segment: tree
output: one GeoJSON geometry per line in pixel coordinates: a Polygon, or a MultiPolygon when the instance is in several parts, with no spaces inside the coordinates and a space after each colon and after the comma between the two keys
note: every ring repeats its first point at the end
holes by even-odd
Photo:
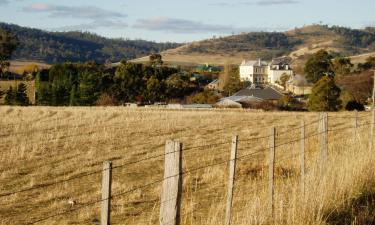
{"type": "Polygon", "coordinates": [[[358,70],[360,71],[364,71],[369,70],[375,68],[375,57],[369,57],[367,58],[365,63],[359,63],[358,66],[358,70]]]}
{"type": "Polygon", "coordinates": [[[149,61],[150,65],[155,66],[159,66],[163,65],[163,63],[162,56],[159,54],[151,54],[149,57],[149,61]]]}
{"type": "Polygon", "coordinates": [[[0,100],[2,98],[5,93],[0,89],[0,100]]]}
{"type": "Polygon", "coordinates": [[[17,39],[9,32],[5,30],[1,29],[0,30],[0,75],[2,75],[4,71],[6,71],[8,68],[10,64],[7,61],[11,56],[13,52],[16,48],[18,43],[17,44],[17,39]]]}
{"type": "Polygon", "coordinates": [[[214,104],[218,102],[219,98],[215,92],[207,90],[204,91],[199,93],[198,93],[194,95],[188,97],[188,103],[201,104],[214,104]]]}
{"type": "Polygon", "coordinates": [[[309,111],[336,111],[340,109],[341,108],[341,104],[340,95],[341,91],[339,87],[335,84],[334,78],[330,76],[325,76],[320,79],[312,88],[312,92],[309,98],[308,107],[309,111]]]}
{"type": "Polygon", "coordinates": [[[332,65],[333,69],[335,73],[335,74],[340,75],[345,75],[350,73],[354,65],[351,62],[350,58],[341,57],[333,60],[332,65]]]}
{"type": "Polygon", "coordinates": [[[305,65],[304,72],[305,72],[307,81],[314,84],[318,82],[321,78],[327,75],[331,75],[330,76],[334,74],[332,68],[332,63],[331,61],[333,57],[328,52],[324,50],[320,50],[309,58],[305,65]]]}
{"type": "Polygon", "coordinates": [[[281,86],[283,86],[285,91],[286,88],[286,84],[288,80],[289,82],[290,77],[291,76],[285,73],[283,73],[280,78],[280,82],[281,86]]]}
{"type": "Polygon", "coordinates": [[[30,105],[29,99],[27,95],[27,87],[24,83],[20,83],[16,91],[15,100],[15,104],[18,105],[22,106],[26,106],[30,105]]]}
{"type": "Polygon", "coordinates": [[[14,91],[12,87],[11,87],[6,91],[5,100],[5,104],[8,105],[15,105],[16,96],[16,92],[14,91]]]}

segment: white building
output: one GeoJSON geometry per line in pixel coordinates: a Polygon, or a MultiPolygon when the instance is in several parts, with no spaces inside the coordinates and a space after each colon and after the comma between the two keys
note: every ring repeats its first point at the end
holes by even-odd
{"type": "Polygon", "coordinates": [[[284,74],[291,76],[293,75],[293,71],[290,66],[289,59],[285,58],[278,58],[280,59],[275,59],[270,63],[268,63],[259,59],[258,61],[243,61],[240,66],[240,77],[241,81],[248,81],[254,84],[261,84],[265,83],[276,84],[280,82],[280,77],[284,74]]]}
{"type": "Polygon", "coordinates": [[[244,60],[240,66],[240,80],[243,81],[248,81],[252,83],[263,83],[267,82],[268,67],[268,63],[259,59],[258,61],[246,61],[244,60]]]}

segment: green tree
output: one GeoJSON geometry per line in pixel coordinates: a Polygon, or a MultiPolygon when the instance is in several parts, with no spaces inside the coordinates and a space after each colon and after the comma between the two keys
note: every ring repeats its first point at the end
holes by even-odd
{"type": "Polygon", "coordinates": [[[284,87],[284,91],[286,88],[286,84],[288,80],[289,82],[290,77],[291,76],[285,73],[283,73],[280,78],[280,85],[284,87]]]}
{"type": "Polygon", "coordinates": [[[333,75],[332,65],[331,61],[333,57],[328,52],[324,50],[321,50],[311,56],[306,63],[304,70],[306,77],[307,81],[314,84],[318,82],[321,78],[327,75],[333,75]]]}
{"type": "Polygon", "coordinates": [[[333,60],[332,65],[333,69],[335,73],[335,74],[340,75],[345,75],[350,73],[353,68],[354,65],[351,62],[350,58],[341,57],[333,60]]]}
{"type": "Polygon", "coordinates": [[[26,106],[30,105],[29,99],[27,95],[27,87],[24,83],[20,83],[16,91],[15,98],[15,104],[18,105],[22,106],[26,106]]]}
{"type": "Polygon", "coordinates": [[[18,43],[16,37],[6,30],[0,29],[0,75],[2,75],[5,70],[7,70],[10,64],[7,61],[11,56],[13,52],[16,48],[18,43]]]}
{"type": "Polygon", "coordinates": [[[163,65],[163,63],[162,56],[159,54],[151,54],[149,57],[149,64],[152,66],[159,66],[163,65]]]}
{"type": "Polygon", "coordinates": [[[160,101],[164,99],[165,98],[164,93],[165,88],[162,82],[157,79],[156,76],[151,76],[147,81],[146,88],[146,92],[144,95],[144,99],[152,103],[156,101],[160,101]]]}
{"type": "Polygon", "coordinates": [[[311,95],[310,95],[308,103],[308,107],[309,111],[336,111],[340,109],[341,108],[341,104],[340,95],[341,91],[339,87],[335,84],[334,78],[330,76],[327,76],[323,77],[313,86],[311,95]]]}
{"type": "Polygon", "coordinates": [[[0,88],[0,99],[4,96],[5,92],[3,92],[0,88]]]}
{"type": "Polygon", "coordinates": [[[215,92],[213,91],[205,90],[205,91],[198,93],[189,97],[188,98],[188,103],[201,104],[214,104],[218,102],[219,98],[215,92]]]}
{"type": "Polygon", "coordinates": [[[11,87],[6,91],[5,100],[5,104],[8,105],[15,105],[16,103],[16,94],[15,89],[14,91],[12,87],[11,87]]]}

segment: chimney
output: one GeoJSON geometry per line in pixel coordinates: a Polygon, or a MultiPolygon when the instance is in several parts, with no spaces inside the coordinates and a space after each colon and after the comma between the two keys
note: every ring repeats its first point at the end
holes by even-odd
{"type": "Polygon", "coordinates": [[[259,57],[259,66],[261,66],[261,59],[259,57]]]}

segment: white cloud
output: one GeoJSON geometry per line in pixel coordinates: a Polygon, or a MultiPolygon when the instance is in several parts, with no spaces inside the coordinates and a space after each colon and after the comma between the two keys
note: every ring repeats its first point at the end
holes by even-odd
{"type": "Polygon", "coordinates": [[[277,29],[267,28],[244,28],[232,26],[224,25],[212,24],[208,24],[200,22],[182,19],[173,18],[165,17],[158,17],[150,19],[143,19],[137,20],[133,27],[133,28],[149,30],[154,31],[166,31],[176,33],[219,33],[226,34],[243,32],[254,31],[278,30],[282,28],[277,29]]]}
{"type": "Polygon", "coordinates": [[[103,19],[118,18],[122,18],[126,17],[126,14],[121,13],[113,11],[103,9],[93,6],[68,6],[56,5],[45,3],[35,3],[24,8],[23,11],[27,12],[42,13],[48,13],[50,17],[57,17],[61,18],[68,17],[74,18],[93,19],[95,20],[99,18],[103,19]]]}

